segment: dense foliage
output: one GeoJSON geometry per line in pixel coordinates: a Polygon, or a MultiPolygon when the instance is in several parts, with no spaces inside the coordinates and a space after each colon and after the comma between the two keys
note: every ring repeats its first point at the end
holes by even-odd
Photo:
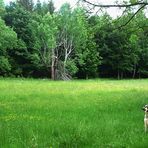
{"type": "Polygon", "coordinates": [[[54,79],[62,79],[67,80],[73,78],[83,78],[106,77],[127,78],[148,77],[148,20],[145,15],[144,11],[140,11],[130,23],[120,29],[120,26],[133,15],[133,10],[131,9],[119,18],[115,19],[111,18],[108,14],[99,15],[90,15],[82,8],[78,6],[75,8],[71,8],[69,4],[64,4],[59,10],[55,12],[54,4],[52,0],[47,3],[42,3],[38,0],[35,5],[32,0],[19,0],[6,6],[4,6],[3,0],[0,0],[0,76],[7,76],[40,77],[48,77],[54,79]]]}

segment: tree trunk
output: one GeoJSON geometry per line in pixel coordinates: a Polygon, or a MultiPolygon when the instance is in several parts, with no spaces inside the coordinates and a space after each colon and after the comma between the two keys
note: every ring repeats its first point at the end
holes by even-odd
{"type": "Polygon", "coordinates": [[[121,79],[123,79],[123,72],[121,72],[121,79]]]}
{"type": "Polygon", "coordinates": [[[86,76],[87,81],[89,77],[87,73],[86,76]]]}
{"type": "Polygon", "coordinates": [[[64,61],[63,66],[63,72],[65,75],[66,71],[66,61],[64,61]]]}
{"type": "Polygon", "coordinates": [[[141,75],[139,71],[139,80],[141,77],[141,75]]]}
{"type": "Polygon", "coordinates": [[[118,69],[118,76],[117,77],[119,81],[120,78],[120,73],[118,69]]]}
{"type": "Polygon", "coordinates": [[[51,70],[51,79],[54,80],[55,80],[55,60],[54,49],[52,49],[52,57],[51,70]]]}
{"type": "Polygon", "coordinates": [[[134,65],[133,76],[131,77],[135,78],[136,70],[136,65],[134,65]]]}
{"type": "Polygon", "coordinates": [[[51,79],[54,80],[55,80],[55,72],[54,65],[54,61],[52,60],[51,73],[51,79]]]}
{"type": "Polygon", "coordinates": [[[65,56],[63,66],[63,73],[66,74],[66,65],[68,57],[67,48],[65,51],[65,56]]]}

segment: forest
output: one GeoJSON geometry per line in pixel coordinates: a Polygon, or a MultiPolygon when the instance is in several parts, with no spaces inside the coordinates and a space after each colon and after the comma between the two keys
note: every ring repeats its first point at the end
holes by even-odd
{"type": "Polygon", "coordinates": [[[62,79],[63,80],[75,79],[104,78],[114,78],[118,79],[129,78],[144,78],[148,77],[148,19],[144,8],[134,15],[135,9],[130,7],[120,16],[116,18],[113,18],[105,11],[100,14],[96,13],[91,13],[83,6],[78,4],[72,7],[67,3],[63,4],[59,10],[55,9],[54,3],[52,0],[48,2],[43,3],[39,0],[35,3],[31,0],[18,0],[5,5],[3,0],[0,0],[0,77],[20,77],[43,78],[50,78],[54,80],[62,79]],[[128,21],[132,17],[129,23],[128,21]]]}

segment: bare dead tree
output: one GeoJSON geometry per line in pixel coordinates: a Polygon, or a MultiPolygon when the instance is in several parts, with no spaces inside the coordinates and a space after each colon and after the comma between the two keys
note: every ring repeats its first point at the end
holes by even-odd
{"type": "Polygon", "coordinates": [[[52,80],[59,79],[66,80],[70,80],[71,78],[71,77],[67,69],[66,70],[67,64],[67,62],[70,57],[71,54],[74,49],[73,48],[73,37],[68,35],[70,34],[67,32],[67,28],[65,27],[63,27],[59,33],[57,35],[56,48],[54,48],[52,49],[50,55],[51,53],[51,76],[52,80]]]}
{"type": "Polygon", "coordinates": [[[91,10],[91,12],[93,7],[93,9],[96,8],[125,8],[124,12],[127,12],[125,11],[129,8],[134,8],[138,10],[134,12],[136,13],[132,13],[134,14],[129,18],[129,20],[122,25],[116,28],[116,29],[120,29],[125,26],[129,23],[130,23],[130,22],[136,15],[137,14],[147,6],[148,6],[148,1],[146,0],[140,0],[134,3],[130,3],[124,4],[125,3],[121,4],[111,4],[107,5],[96,3],[94,1],[94,3],[89,0],[78,0],[90,6],[92,6],[91,10]]]}
{"type": "Polygon", "coordinates": [[[74,36],[70,35],[69,34],[66,27],[64,27],[61,32],[59,36],[59,41],[61,45],[60,47],[59,45],[58,53],[59,53],[61,54],[57,55],[58,59],[57,66],[57,75],[58,75],[57,77],[64,80],[70,80],[71,78],[71,77],[66,67],[67,67],[67,62],[71,55],[74,49],[73,46],[73,37],[74,36]]]}

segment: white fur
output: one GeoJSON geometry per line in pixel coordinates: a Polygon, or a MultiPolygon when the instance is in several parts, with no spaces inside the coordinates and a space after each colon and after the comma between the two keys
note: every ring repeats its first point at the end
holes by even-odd
{"type": "Polygon", "coordinates": [[[145,113],[144,120],[145,133],[146,131],[147,133],[148,125],[148,113],[145,113]]]}

